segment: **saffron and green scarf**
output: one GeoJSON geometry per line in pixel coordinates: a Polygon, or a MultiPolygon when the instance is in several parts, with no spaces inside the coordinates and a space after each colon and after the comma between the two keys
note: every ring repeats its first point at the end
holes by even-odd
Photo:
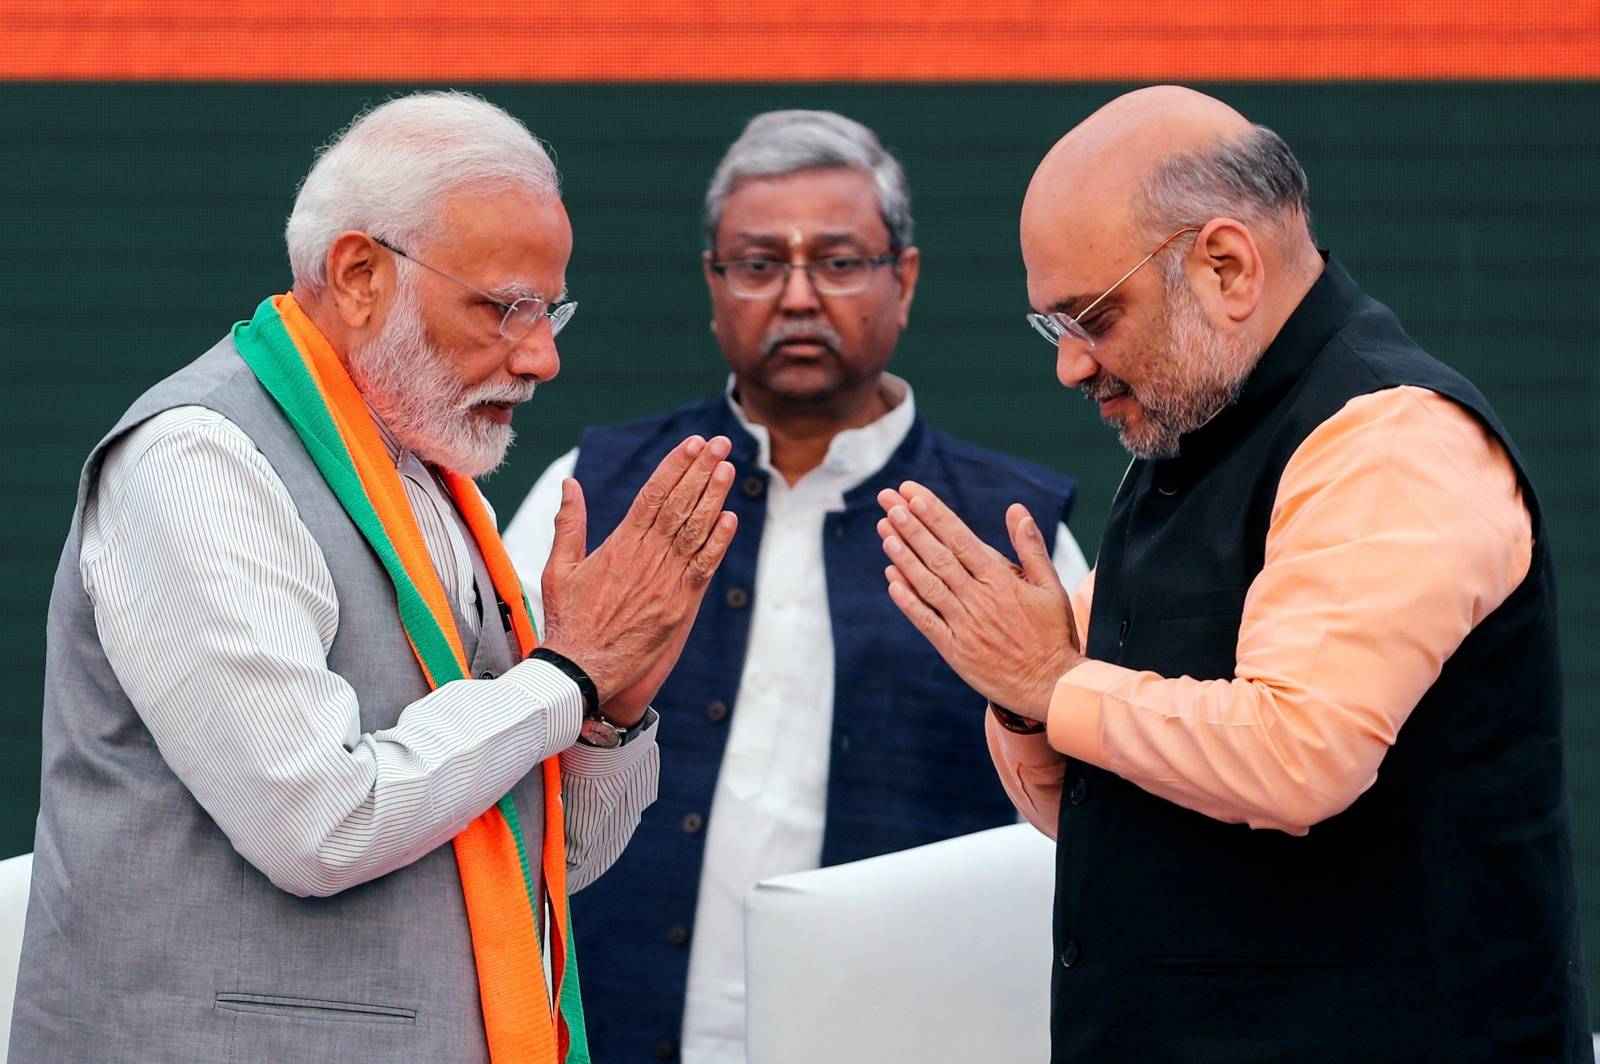
{"type": "MultiPolygon", "coordinates": [[[[328,341],[290,294],[263,300],[251,321],[236,324],[232,337],[241,356],[293,426],[319,470],[392,579],[403,626],[426,678],[433,688],[470,675],[459,632],[399,478],[365,403],[328,341]]],[[[547,992],[543,966],[538,881],[529,863],[515,806],[508,793],[453,839],[470,927],[491,1064],[590,1064],[567,904],[565,842],[558,760],[552,756],[542,764],[545,818],[541,864],[548,907],[554,993],[547,992]]],[[[441,469],[442,476],[478,546],[502,602],[510,604],[515,637],[523,656],[537,645],[537,635],[518,579],[472,479],[441,469]]]]}

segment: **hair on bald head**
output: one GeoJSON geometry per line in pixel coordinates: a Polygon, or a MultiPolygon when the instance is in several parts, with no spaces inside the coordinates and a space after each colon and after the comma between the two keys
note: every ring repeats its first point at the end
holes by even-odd
{"type": "Polygon", "coordinates": [[[705,209],[708,248],[713,249],[726,198],[742,180],[783,176],[811,169],[846,169],[864,172],[873,179],[880,211],[895,249],[911,247],[913,225],[909,190],[902,168],[869,128],[835,112],[807,110],[783,110],[764,113],[750,120],[738,139],[732,144],[717,167],[707,191],[705,209]]]}
{"type": "Polygon", "coordinates": [[[559,197],[559,176],[548,150],[521,122],[502,109],[474,95],[453,91],[432,91],[398,97],[360,115],[324,148],[302,183],[284,233],[294,280],[316,293],[326,285],[326,251],[341,231],[360,230],[405,247],[435,233],[449,194],[465,189],[525,190],[537,196],[559,197]]]}
{"type": "Polygon", "coordinates": [[[1269,128],[1256,124],[1249,132],[1207,148],[1179,152],[1163,160],[1144,176],[1134,194],[1135,217],[1153,234],[1162,236],[1187,226],[1200,226],[1215,217],[1232,217],[1244,222],[1274,225],[1286,233],[1297,218],[1310,230],[1309,188],[1304,171],[1285,142],[1269,128]]]}

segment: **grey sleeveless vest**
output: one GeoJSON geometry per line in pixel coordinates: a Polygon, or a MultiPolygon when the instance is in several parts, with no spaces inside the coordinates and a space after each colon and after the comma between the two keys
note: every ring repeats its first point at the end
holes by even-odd
{"type": "MultiPolygon", "coordinates": [[[[363,733],[393,727],[402,709],[429,691],[399,622],[393,584],[325,483],[293,429],[227,339],[141,397],[90,455],[80,479],[76,513],[56,575],[48,622],[41,808],[10,1048],[12,1061],[249,1064],[485,1061],[487,1057],[468,925],[453,849],[443,845],[405,868],[325,899],[286,894],[243,859],[165,763],[104,655],[79,570],[79,527],[86,492],[96,481],[107,447],[142,422],[172,407],[197,404],[221,413],[245,431],[278,474],[327,559],[340,606],[339,627],[327,661],[357,692],[363,733]]],[[[486,621],[478,645],[466,644],[476,677],[498,676],[516,661],[502,627],[486,570],[468,536],[486,621]]],[[[541,774],[535,770],[518,785],[514,795],[531,854],[541,850],[543,817],[541,774]]]]}

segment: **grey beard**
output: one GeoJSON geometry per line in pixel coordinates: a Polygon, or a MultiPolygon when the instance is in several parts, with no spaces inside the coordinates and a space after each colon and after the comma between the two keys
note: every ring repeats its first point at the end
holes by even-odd
{"type": "Polygon", "coordinates": [[[1138,391],[1115,377],[1096,378],[1083,387],[1086,394],[1097,400],[1130,393],[1144,413],[1143,424],[1134,429],[1126,424],[1118,425],[1120,442],[1136,459],[1164,459],[1178,454],[1181,437],[1202,427],[1238,398],[1260,353],[1250,341],[1229,339],[1214,329],[1204,315],[1198,302],[1185,286],[1168,293],[1166,311],[1166,348],[1162,362],[1170,371],[1167,377],[1150,382],[1138,391]]]}
{"type": "Polygon", "coordinates": [[[463,390],[443,351],[428,341],[415,288],[403,271],[389,317],[377,335],[350,354],[350,371],[355,383],[394,437],[426,462],[475,478],[487,476],[502,464],[516,433],[510,428],[473,413],[472,407],[485,402],[523,402],[533,394],[536,382],[525,380],[512,387],[502,384],[463,390]]]}

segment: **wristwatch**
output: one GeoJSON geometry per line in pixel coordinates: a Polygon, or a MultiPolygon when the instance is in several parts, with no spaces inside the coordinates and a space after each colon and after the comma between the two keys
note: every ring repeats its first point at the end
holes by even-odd
{"type": "Polygon", "coordinates": [[[580,731],[578,742],[589,746],[608,749],[617,748],[625,745],[657,721],[660,716],[653,707],[648,707],[643,717],[631,727],[624,728],[608,720],[597,712],[584,718],[580,731]]]}
{"type": "Polygon", "coordinates": [[[1016,713],[997,704],[991,703],[990,708],[999,725],[1012,733],[1028,735],[1043,733],[1046,729],[1045,724],[1016,713]]]}
{"type": "Polygon", "coordinates": [[[621,726],[605,718],[601,713],[596,685],[581,667],[563,655],[540,646],[529,653],[528,659],[543,661],[554,666],[577,684],[583,699],[583,717],[578,742],[594,747],[611,749],[625,745],[660,718],[653,708],[647,708],[645,715],[631,727],[621,726]]]}

